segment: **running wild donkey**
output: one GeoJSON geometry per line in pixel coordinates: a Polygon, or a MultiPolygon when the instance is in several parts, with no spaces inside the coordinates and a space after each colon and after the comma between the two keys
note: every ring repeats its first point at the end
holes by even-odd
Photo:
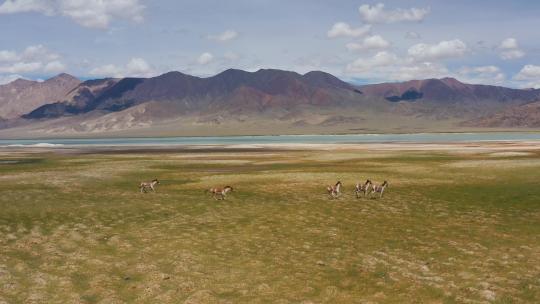
{"type": "Polygon", "coordinates": [[[329,186],[327,187],[327,191],[332,198],[337,198],[341,193],[341,188],[342,184],[341,181],[339,181],[333,186],[329,186]]]}
{"type": "Polygon", "coordinates": [[[155,189],[155,186],[160,183],[158,180],[159,179],[155,179],[150,182],[141,182],[139,188],[140,188],[140,192],[143,193],[143,192],[146,193],[148,189],[152,190],[154,193],[155,189]]]}
{"type": "Polygon", "coordinates": [[[233,187],[229,186],[225,186],[224,188],[212,188],[207,191],[210,192],[215,200],[218,200],[218,195],[222,201],[226,199],[226,194],[233,191],[233,187]]]}
{"type": "Polygon", "coordinates": [[[365,197],[367,193],[368,194],[371,187],[372,187],[372,183],[368,178],[364,184],[357,183],[355,189],[355,193],[357,198],[361,197],[360,196],[360,193],[363,193],[364,198],[365,197]]]}
{"type": "Polygon", "coordinates": [[[373,185],[371,190],[370,195],[374,193],[380,193],[380,198],[382,198],[385,190],[389,185],[387,181],[385,181],[380,185],[373,185]]]}

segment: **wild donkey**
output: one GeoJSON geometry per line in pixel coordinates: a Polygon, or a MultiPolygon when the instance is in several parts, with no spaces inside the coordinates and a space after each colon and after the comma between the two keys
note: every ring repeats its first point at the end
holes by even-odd
{"type": "Polygon", "coordinates": [[[368,194],[371,187],[372,187],[372,183],[368,178],[364,184],[357,183],[355,189],[355,193],[357,198],[361,197],[360,196],[360,192],[361,194],[362,192],[364,197],[368,194]]]}
{"type": "Polygon", "coordinates": [[[207,191],[210,192],[215,200],[218,200],[218,196],[220,196],[221,201],[226,199],[226,194],[233,191],[233,187],[229,186],[225,186],[224,188],[212,188],[207,191]]]}
{"type": "Polygon", "coordinates": [[[341,192],[340,190],[342,185],[341,181],[339,181],[333,186],[328,186],[327,189],[328,194],[333,198],[337,198],[340,194],[341,196],[341,192]]]}
{"type": "Polygon", "coordinates": [[[389,185],[387,181],[385,181],[380,185],[373,185],[372,187],[372,191],[370,192],[370,196],[374,193],[380,193],[380,198],[382,198],[385,190],[389,185]]]}
{"type": "Polygon", "coordinates": [[[155,192],[155,186],[161,183],[157,180],[159,179],[155,179],[150,182],[141,182],[139,187],[141,193],[147,193],[147,190],[150,189],[154,192],[155,192]]]}

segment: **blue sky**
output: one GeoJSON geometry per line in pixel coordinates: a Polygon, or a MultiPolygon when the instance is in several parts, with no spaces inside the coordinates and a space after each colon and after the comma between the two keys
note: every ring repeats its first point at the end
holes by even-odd
{"type": "Polygon", "coordinates": [[[398,1],[242,0],[203,0],[183,1],[161,0],[0,0],[0,84],[18,78],[43,79],[63,71],[82,78],[138,76],[147,77],[174,70],[200,76],[209,76],[229,68],[238,68],[252,71],[261,68],[278,68],[304,73],[311,70],[323,70],[356,84],[440,77],[455,77],[466,82],[494,84],[516,87],[540,87],[540,1],[443,1],[398,1]]]}

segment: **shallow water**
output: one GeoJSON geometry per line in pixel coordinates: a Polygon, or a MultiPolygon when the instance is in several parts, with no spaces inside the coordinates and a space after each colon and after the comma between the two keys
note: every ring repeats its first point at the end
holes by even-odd
{"type": "Polygon", "coordinates": [[[18,139],[0,140],[0,147],[51,147],[74,146],[120,146],[131,145],[135,146],[148,145],[209,145],[232,144],[277,144],[282,143],[289,144],[293,143],[306,144],[343,143],[364,143],[409,142],[429,143],[436,142],[465,142],[488,141],[540,141],[540,133],[526,132],[501,132],[499,133],[424,133],[402,134],[360,134],[338,135],[282,135],[260,136],[233,136],[211,137],[159,137],[137,138],[104,138],[82,139],[18,139]]]}

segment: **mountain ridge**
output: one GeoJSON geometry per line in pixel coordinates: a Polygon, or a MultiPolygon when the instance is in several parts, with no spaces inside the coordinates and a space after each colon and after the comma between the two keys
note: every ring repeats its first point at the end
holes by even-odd
{"type": "Polygon", "coordinates": [[[480,84],[468,84],[451,77],[444,77],[446,78],[436,79],[412,80],[403,82],[391,83],[385,83],[366,85],[359,87],[366,93],[372,95],[382,96],[388,99],[407,100],[402,98],[397,98],[408,92],[416,92],[421,93],[419,98],[410,98],[413,100],[423,98],[439,101],[448,101],[469,99],[470,100],[486,100],[490,99],[500,101],[516,99],[532,102],[540,97],[540,89],[517,89],[500,86],[480,84]]]}
{"type": "MultiPolygon", "coordinates": [[[[60,74],[39,84],[44,87],[57,88],[54,96],[40,101],[36,108],[32,108],[3,124],[4,128],[24,128],[38,132],[107,132],[112,130],[166,128],[158,126],[172,125],[189,130],[208,129],[209,134],[218,127],[232,126],[242,129],[250,124],[254,126],[273,126],[287,128],[301,132],[315,132],[349,130],[377,130],[385,128],[428,130],[432,127],[443,125],[448,129],[474,126],[473,122],[478,121],[478,127],[497,127],[497,121],[481,124],[478,119],[490,117],[499,113],[540,100],[540,89],[515,89],[498,86],[467,84],[453,78],[429,79],[355,86],[323,71],[312,71],[302,74],[296,72],[273,69],[261,69],[253,72],[236,69],[228,69],[210,77],[199,77],[175,71],[148,78],[109,78],[81,81],[68,74],[60,74]]],[[[24,88],[34,86],[37,82],[17,80],[8,85],[24,88]]],[[[0,114],[4,104],[0,103],[0,114]]]]}
{"type": "Polygon", "coordinates": [[[14,81],[4,85],[0,85],[0,116],[4,119],[12,119],[17,118],[40,106],[59,100],[75,87],[80,84],[80,80],[75,77],[68,74],[63,73],[41,82],[23,79],[19,78],[14,81]]]}

